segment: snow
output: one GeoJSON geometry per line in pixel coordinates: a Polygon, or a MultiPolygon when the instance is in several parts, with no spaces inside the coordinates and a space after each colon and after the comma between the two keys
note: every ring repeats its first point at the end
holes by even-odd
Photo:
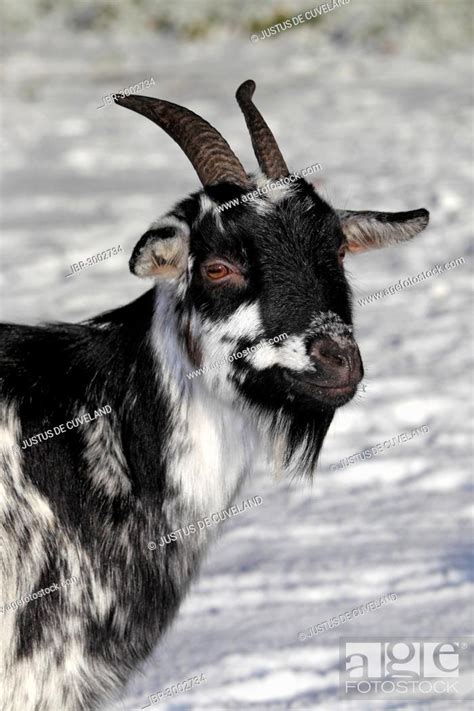
{"type": "MultiPolygon", "coordinates": [[[[366,369],[366,392],[338,412],[325,442],[319,474],[312,485],[272,478],[263,468],[239,495],[239,501],[260,494],[263,504],[226,522],[176,620],[144,669],[135,675],[119,699],[106,706],[107,711],[133,711],[147,705],[149,695],[202,672],[207,680],[186,693],[164,700],[159,708],[189,711],[309,709],[353,709],[355,705],[338,699],[338,638],[342,635],[444,636],[451,639],[472,634],[473,594],[471,477],[472,397],[472,243],[472,152],[468,134],[472,81],[470,55],[459,53],[427,60],[396,53],[371,53],[353,48],[318,46],[315,36],[296,28],[274,40],[253,44],[242,38],[220,35],[192,44],[178,44],[167,36],[133,37],[57,34],[50,38],[40,34],[8,42],[3,82],[4,116],[1,319],[33,324],[44,320],[79,320],[133,299],[147,288],[128,272],[127,257],[148,224],[198,184],[192,170],[173,142],[149,122],[116,106],[96,110],[105,94],[151,76],[157,81],[152,94],[184,103],[218,126],[249,169],[255,168],[249,139],[233,95],[239,82],[252,76],[257,82],[256,102],[273,127],[291,170],[320,162],[323,169],[316,178],[324,195],[340,208],[402,210],[426,206],[431,212],[431,226],[412,243],[346,260],[356,299],[434,266],[462,256],[466,264],[395,294],[354,309],[357,337],[366,369]],[[300,643],[298,632],[390,592],[398,600],[300,643]],[[384,451],[375,458],[332,472],[330,464],[426,423],[430,431],[384,451]],[[124,252],[67,279],[71,263],[120,244],[124,252]]],[[[376,709],[450,709],[453,705],[428,699],[415,702],[379,701],[376,709]]]]}

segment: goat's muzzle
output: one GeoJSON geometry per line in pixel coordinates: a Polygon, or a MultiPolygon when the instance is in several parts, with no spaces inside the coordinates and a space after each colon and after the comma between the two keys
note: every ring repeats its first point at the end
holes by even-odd
{"type": "Polygon", "coordinates": [[[324,337],[313,340],[309,347],[310,358],[314,365],[314,375],[311,379],[313,387],[321,390],[325,400],[342,400],[346,401],[354,395],[357,387],[363,376],[363,368],[359,350],[357,345],[352,339],[324,337]]]}
{"type": "Polygon", "coordinates": [[[315,401],[331,408],[339,407],[352,399],[363,376],[363,367],[358,347],[352,338],[338,336],[334,338],[327,336],[312,339],[308,347],[309,356],[313,366],[313,371],[298,374],[286,372],[285,376],[292,393],[297,396],[300,402],[308,404],[315,401]]]}

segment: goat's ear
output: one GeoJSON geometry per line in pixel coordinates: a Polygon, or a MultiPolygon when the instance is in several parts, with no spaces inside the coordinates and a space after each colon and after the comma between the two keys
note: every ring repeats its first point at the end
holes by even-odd
{"type": "Polygon", "coordinates": [[[189,250],[189,237],[190,231],[187,223],[176,218],[166,217],[151,225],[150,229],[142,236],[134,249],[129,262],[130,271],[137,276],[143,278],[150,277],[170,279],[178,278],[186,269],[189,250]]]}
{"type": "Polygon", "coordinates": [[[423,208],[406,212],[393,213],[369,211],[352,211],[338,210],[337,213],[341,223],[341,227],[346,239],[346,245],[349,252],[356,253],[388,246],[411,239],[427,226],[429,219],[429,212],[423,208]]]}

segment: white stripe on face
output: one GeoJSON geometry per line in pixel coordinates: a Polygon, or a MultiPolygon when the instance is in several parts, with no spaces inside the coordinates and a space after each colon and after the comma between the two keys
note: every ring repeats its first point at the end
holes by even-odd
{"type": "Polygon", "coordinates": [[[292,335],[281,344],[273,345],[265,343],[262,348],[244,357],[255,370],[263,370],[276,365],[300,372],[307,370],[312,370],[313,366],[308,355],[305,341],[306,335],[292,335]]]}
{"type": "Polygon", "coordinates": [[[262,348],[244,357],[255,370],[262,370],[277,365],[297,372],[310,371],[314,370],[314,364],[311,360],[307,351],[308,340],[317,339],[323,337],[330,338],[342,344],[352,335],[352,327],[344,323],[338,315],[330,311],[318,313],[314,316],[309,327],[303,334],[291,336],[277,345],[264,344],[262,348]]]}
{"type": "Polygon", "coordinates": [[[208,319],[203,319],[203,332],[219,340],[225,338],[237,342],[240,338],[245,338],[253,340],[263,336],[263,329],[260,314],[259,302],[254,302],[250,304],[246,303],[239,306],[231,316],[224,320],[212,321],[208,319]]]}

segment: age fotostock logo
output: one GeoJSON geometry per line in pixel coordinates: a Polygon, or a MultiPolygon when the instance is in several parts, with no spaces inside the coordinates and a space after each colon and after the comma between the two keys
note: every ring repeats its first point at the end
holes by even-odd
{"type": "Polygon", "coordinates": [[[344,698],[380,700],[389,697],[417,700],[421,698],[450,699],[473,699],[472,669],[473,649],[472,640],[464,639],[447,640],[442,638],[365,638],[340,638],[340,695],[344,698]]]}

